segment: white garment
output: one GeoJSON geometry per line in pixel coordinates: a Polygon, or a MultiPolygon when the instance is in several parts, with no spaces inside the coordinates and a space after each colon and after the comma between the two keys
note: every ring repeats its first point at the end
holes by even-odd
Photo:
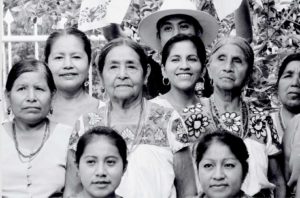
{"type": "MultiPolygon", "coordinates": [[[[2,196],[9,198],[45,198],[55,193],[61,192],[64,186],[67,155],[67,150],[72,128],[62,124],[57,124],[51,135],[49,137],[40,151],[31,162],[21,162],[20,157],[16,149],[14,141],[4,128],[3,125],[0,125],[1,137],[1,152],[2,180],[2,196]],[[31,185],[27,187],[28,180],[26,175],[30,175],[31,185]]],[[[28,150],[18,147],[24,153],[29,153],[28,150]]]]}

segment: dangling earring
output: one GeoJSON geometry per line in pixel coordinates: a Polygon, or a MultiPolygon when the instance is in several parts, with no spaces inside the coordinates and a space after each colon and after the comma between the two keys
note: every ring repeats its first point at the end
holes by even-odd
{"type": "Polygon", "coordinates": [[[103,95],[105,92],[105,88],[101,86],[100,89],[100,91],[103,95]]]}
{"type": "Polygon", "coordinates": [[[11,107],[7,107],[7,114],[10,115],[11,113],[11,107]]]}
{"type": "Polygon", "coordinates": [[[213,86],[213,82],[214,83],[212,78],[211,80],[210,78],[210,85],[213,86]]]}
{"type": "Polygon", "coordinates": [[[169,82],[168,78],[163,77],[162,81],[163,85],[167,86],[170,85],[170,80],[169,82]]]}
{"type": "Polygon", "coordinates": [[[53,107],[50,107],[49,114],[50,115],[54,114],[53,113],[53,107]]]}

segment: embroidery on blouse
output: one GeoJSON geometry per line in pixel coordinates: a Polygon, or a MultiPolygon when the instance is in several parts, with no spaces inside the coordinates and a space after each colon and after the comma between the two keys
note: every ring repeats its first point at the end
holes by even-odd
{"type": "Polygon", "coordinates": [[[193,114],[187,118],[187,120],[185,122],[186,125],[188,130],[188,134],[190,137],[194,137],[199,138],[201,133],[202,134],[205,133],[205,127],[209,125],[208,117],[204,116],[200,113],[197,114],[193,114]]]}
{"type": "Polygon", "coordinates": [[[225,129],[226,130],[232,133],[234,133],[238,134],[239,130],[240,132],[240,127],[242,127],[241,116],[240,116],[235,112],[230,112],[232,113],[226,112],[220,116],[221,122],[224,123],[225,129]]]}
{"type": "Polygon", "coordinates": [[[266,119],[271,131],[271,133],[272,143],[276,145],[275,146],[279,149],[283,149],[281,147],[283,146],[280,144],[279,135],[275,127],[274,126],[273,121],[271,117],[272,116],[267,116],[267,118],[266,119]]]}

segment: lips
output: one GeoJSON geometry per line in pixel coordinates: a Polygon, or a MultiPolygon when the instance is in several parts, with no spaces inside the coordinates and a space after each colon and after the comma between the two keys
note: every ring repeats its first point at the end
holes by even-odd
{"type": "Polygon", "coordinates": [[[111,182],[109,181],[93,181],[92,184],[97,186],[99,188],[105,188],[111,184],[111,182]]]}
{"type": "Polygon", "coordinates": [[[72,77],[78,75],[77,73],[62,73],[64,74],[59,74],[59,76],[64,77],[72,77]]]}
{"type": "Polygon", "coordinates": [[[183,79],[189,78],[193,75],[190,73],[177,73],[176,76],[183,79]]]}
{"type": "Polygon", "coordinates": [[[229,184],[222,183],[220,184],[214,184],[210,185],[210,188],[212,188],[217,190],[221,190],[229,186],[227,185],[229,184]]]}

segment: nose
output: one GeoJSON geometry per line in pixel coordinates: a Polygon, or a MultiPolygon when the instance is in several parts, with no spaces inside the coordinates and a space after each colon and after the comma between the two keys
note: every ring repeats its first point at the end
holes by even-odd
{"type": "Polygon", "coordinates": [[[106,176],[107,171],[106,170],[105,164],[103,163],[98,163],[98,164],[95,170],[95,175],[98,176],[106,176]]]}
{"type": "Polygon", "coordinates": [[[233,65],[231,61],[229,60],[227,60],[224,64],[224,69],[223,70],[227,72],[232,72],[232,65],[233,65]]]}
{"type": "Polygon", "coordinates": [[[64,65],[64,69],[69,69],[73,68],[73,66],[72,62],[71,57],[66,56],[65,58],[64,65]]]}
{"type": "Polygon", "coordinates": [[[122,79],[126,78],[128,75],[127,71],[128,73],[126,66],[124,65],[122,65],[119,70],[119,78],[122,79]]]}
{"type": "Polygon", "coordinates": [[[32,88],[28,90],[27,101],[33,102],[36,101],[36,94],[34,89],[32,88]]]}
{"type": "Polygon", "coordinates": [[[173,36],[174,36],[180,33],[180,28],[176,26],[174,27],[173,36]]]}
{"type": "Polygon", "coordinates": [[[217,166],[214,171],[213,175],[213,179],[218,180],[220,180],[224,179],[225,176],[223,168],[221,166],[217,166]]]}
{"type": "Polygon", "coordinates": [[[188,61],[186,60],[182,60],[180,65],[180,69],[187,70],[189,70],[191,66],[190,65],[188,61]]]}

